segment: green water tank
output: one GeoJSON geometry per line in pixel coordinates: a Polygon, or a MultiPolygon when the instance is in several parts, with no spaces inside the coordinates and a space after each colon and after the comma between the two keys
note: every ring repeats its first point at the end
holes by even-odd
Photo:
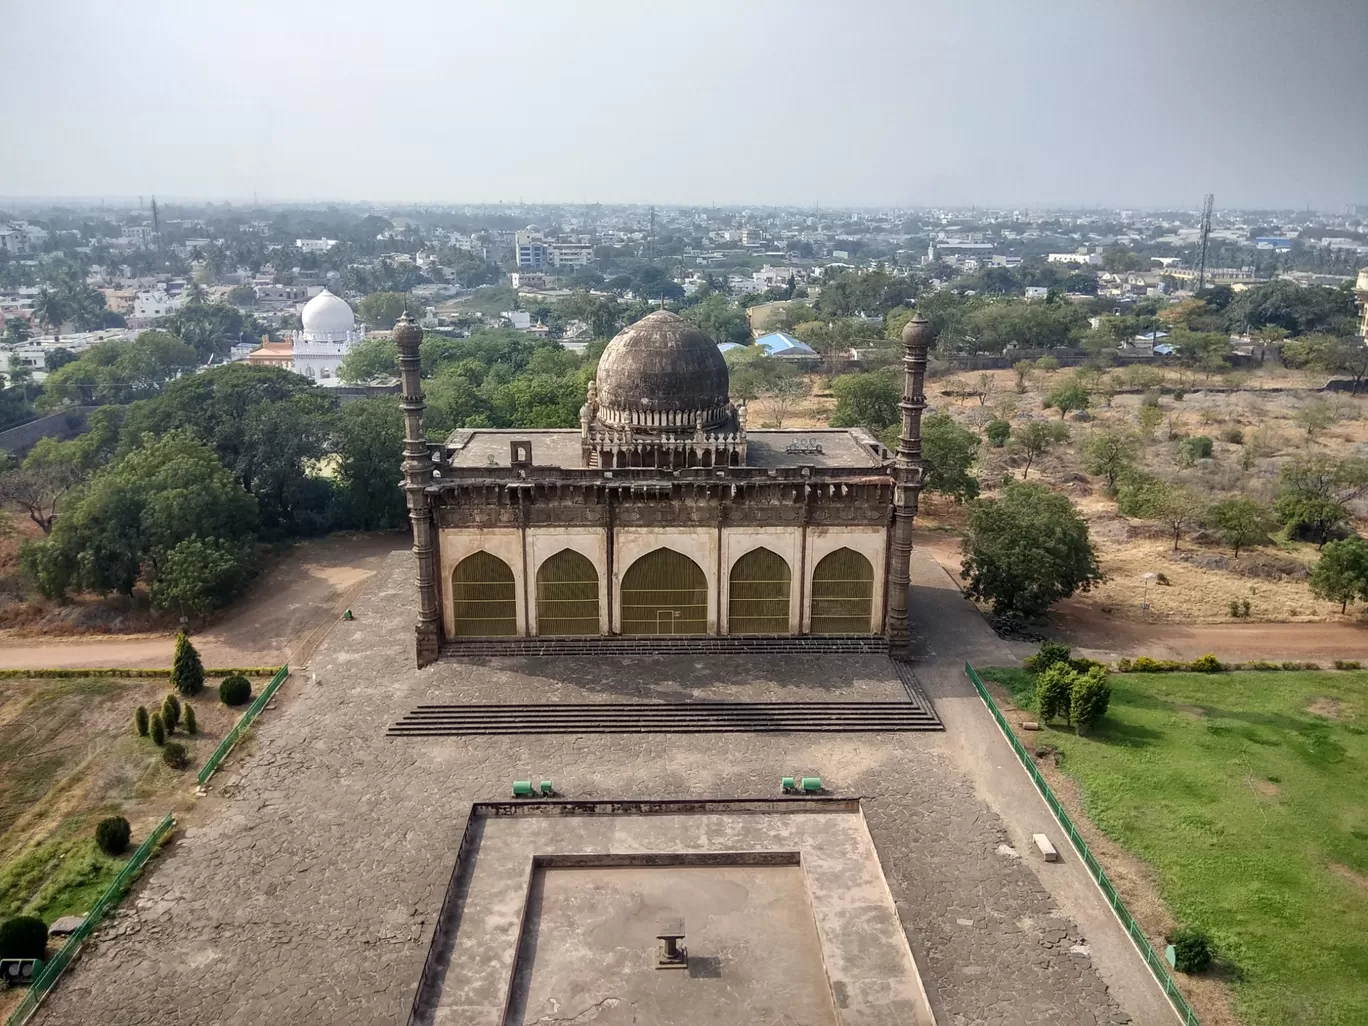
{"type": "Polygon", "coordinates": [[[515,780],[512,785],[512,792],[514,797],[527,797],[532,795],[533,791],[533,786],[531,780],[515,780]]]}
{"type": "Polygon", "coordinates": [[[781,790],[785,793],[789,793],[796,790],[795,783],[795,778],[791,776],[785,776],[781,778],[781,790]]]}
{"type": "Polygon", "coordinates": [[[542,796],[550,796],[554,794],[553,782],[550,780],[540,780],[540,792],[542,796]]]}
{"type": "Polygon", "coordinates": [[[820,792],[822,789],[821,777],[802,777],[800,783],[801,790],[806,793],[820,792]]]}

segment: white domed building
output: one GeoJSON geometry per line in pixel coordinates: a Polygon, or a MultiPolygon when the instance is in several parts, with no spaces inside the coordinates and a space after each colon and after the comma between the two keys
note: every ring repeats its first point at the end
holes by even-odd
{"type": "Polygon", "coordinates": [[[346,301],[325,288],[305,305],[301,314],[304,329],[293,333],[293,371],[323,385],[338,385],[337,371],[343,358],[353,345],[364,336],[364,327],[357,325],[354,313],[346,301]]]}

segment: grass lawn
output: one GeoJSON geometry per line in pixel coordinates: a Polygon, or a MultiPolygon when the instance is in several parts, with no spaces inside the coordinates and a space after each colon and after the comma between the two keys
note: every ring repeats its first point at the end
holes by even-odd
{"type": "Polygon", "coordinates": [[[222,706],[209,688],[193,701],[200,733],[192,738],[179,729],[173,737],[189,747],[192,768],[176,772],[163,764],[155,744],[132,733],[132,711],[140,704],[156,711],[168,689],[164,680],[75,678],[71,679],[0,681],[0,918],[21,913],[36,915],[49,922],[62,915],[84,913],[118,872],[124,861],[101,854],[93,840],[96,823],[107,815],[125,815],[132,827],[131,851],[168,811],[189,809],[193,804],[194,773],[242,712],[222,706]]]}
{"type": "MultiPolygon", "coordinates": [[[[1060,769],[1079,784],[1087,814],[1103,833],[1154,868],[1165,901],[1179,923],[1204,927],[1215,939],[1234,974],[1231,985],[1238,1013],[1248,1026],[1363,1026],[1368,1023],[1368,672],[1242,672],[1234,673],[1113,674],[1109,713],[1094,735],[1081,739],[1062,727],[1024,736],[1029,747],[1048,743],[1061,750],[1060,769]]],[[[1021,670],[989,670],[982,674],[1011,691],[1023,708],[1031,708],[1032,676],[1021,670]]]]}

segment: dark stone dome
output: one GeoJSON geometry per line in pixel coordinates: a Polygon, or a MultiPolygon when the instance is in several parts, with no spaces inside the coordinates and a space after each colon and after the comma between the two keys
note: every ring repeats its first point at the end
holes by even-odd
{"type": "Polygon", "coordinates": [[[600,415],[605,422],[669,426],[715,425],[729,417],[729,378],[727,366],[715,342],[699,327],[673,313],[664,310],[654,312],[622,330],[607,346],[597,367],[596,384],[600,415]]]}

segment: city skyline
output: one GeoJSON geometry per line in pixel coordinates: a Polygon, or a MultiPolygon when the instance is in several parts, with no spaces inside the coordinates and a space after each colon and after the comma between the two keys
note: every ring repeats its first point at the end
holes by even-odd
{"type": "Polygon", "coordinates": [[[199,10],[138,3],[111,9],[77,0],[11,12],[12,57],[0,71],[19,144],[0,168],[0,196],[64,199],[122,195],[291,202],[628,204],[862,208],[1193,209],[1208,190],[1228,209],[1337,211],[1368,200],[1362,183],[1368,139],[1352,68],[1368,46],[1368,13],[1357,3],[1327,0],[1289,10],[1269,4],[1207,5],[1194,13],[1168,1],[1130,10],[1070,5],[985,4],[973,11],[873,7],[858,17],[806,5],[699,6],[680,19],[608,2],[570,10],[533,4],[509,10],[413,1],[390,6],[383,26],[360,4],[242,4],[227,23],[199,10]]]}

